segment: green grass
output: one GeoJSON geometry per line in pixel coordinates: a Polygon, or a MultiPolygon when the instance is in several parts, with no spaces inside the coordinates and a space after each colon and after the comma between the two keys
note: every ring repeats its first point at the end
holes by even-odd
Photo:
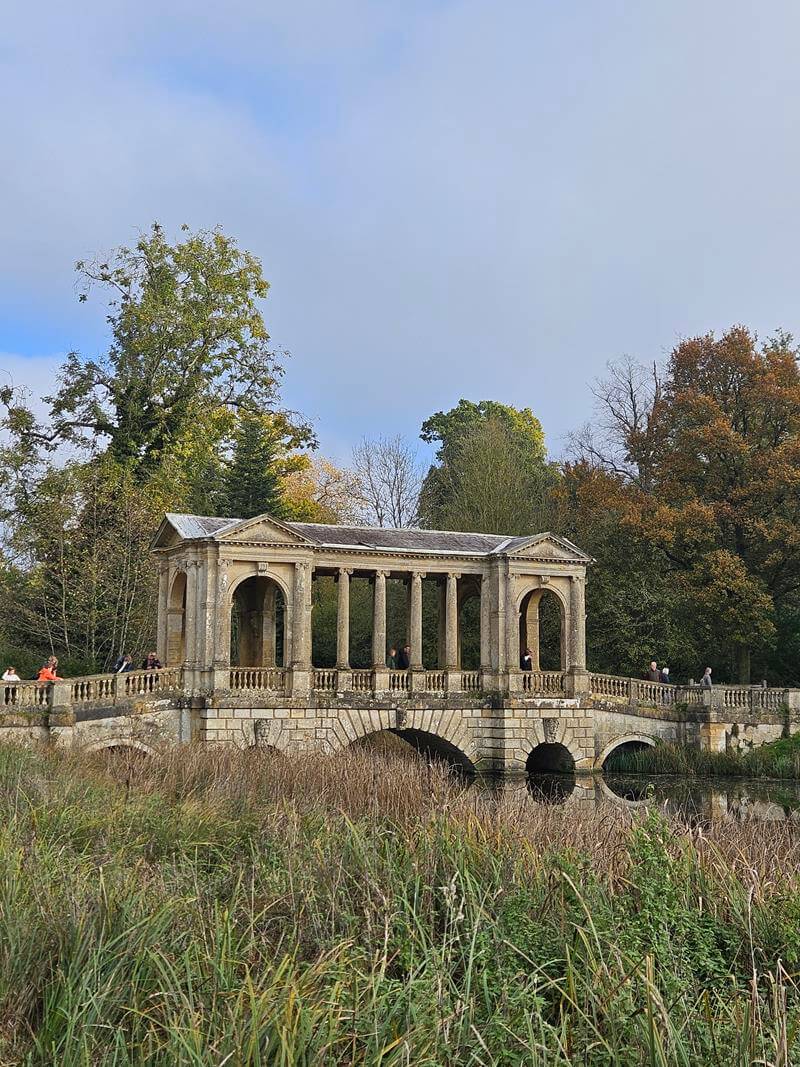
{"type": "Polygon", "coordinates": [[[785,779],[800,779],[800,733],[744,752],[733,751],[719,752],[702,751],[694,747],[659,744],[634,751],[621,751],[613,755],[606,763],[606,769],[614,773],[633,774],[660,774],[707,777],[735,777],[785,779]]]}
{"type": "Polygon", "coordinates": [[[791,1064],[800,1058],[800,1003],[794,978],[800,969],[800,863],[791,826],[719,823],[699,831],[653,814],[538,807],[522,793],[499,800],[457,785],[438,769],[368,754],[295,759],[182,748],[144,762],[100,764],[75,755],[0,749],[0,1063],[96,1067],[107,1064],[400,1065],[710,1065],[791,1064]]]}

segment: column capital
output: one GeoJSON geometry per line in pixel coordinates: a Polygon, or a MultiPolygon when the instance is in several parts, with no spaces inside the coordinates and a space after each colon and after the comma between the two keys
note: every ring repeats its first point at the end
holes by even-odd
{"type": "Polygon", "coordinates": [[[351,577],[354,569],[351,567],[338,567],[337,579],[342,576],[346,576],[351,577]]]}
{"type": "Polygon", "coordinates": [[[386,570],[378,570],[377,568],[374,572],[374,577],[384,579],[388,578],[391,572],[386,570]]]}
{"type": "Polygon", "coordinates": [[[447,579],[457,579],[462,576],[461,572],[455,571],[448,571],[446,575],[447,579]]]}
{"type": "Polygon", "coordinates": [[[412,580],[420,580],[424,579],[427,575],[427,571],[421,570],[412,570],[410,573],[412,580]]]}

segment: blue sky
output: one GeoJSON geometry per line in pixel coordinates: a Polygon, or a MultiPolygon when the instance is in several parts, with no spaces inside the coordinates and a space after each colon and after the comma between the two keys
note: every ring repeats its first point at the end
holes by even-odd
{"type": "Polygon", "coordinates": [[[105,341],[102,307],[76,303],[73,261],[130,241],[155,218],[169,228],[221,226],[262,259],[272,290],[264,313],[275,342],[290,349],[284,400],[315,420],[324,452],[344,460],[360,436],[399,432],[414,438],[424,417],[465,397],[491,398],[535,409],[555,455],[591,411],[590,385],[610,358],[662,359],[680,337],[743,322],[765,335],[780,327],[800,333],[797,299],[800,167],[800,7],[792,0],[650,0],[642,4],[609,0],[403,0],[171,2],[94,0],[71,6],[47,2],[4,6],[0,23],[0,211],[0,369],[35,392],[46,392],[54,369],[69,348],[96,355],[105,341]]]}

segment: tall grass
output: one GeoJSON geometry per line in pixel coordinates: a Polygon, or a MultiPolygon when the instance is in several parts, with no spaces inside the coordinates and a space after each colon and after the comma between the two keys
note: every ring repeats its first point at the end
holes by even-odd
{"type": "Polygon", "coordinates": [[[635,817],[612,806],[597,813],[532,805],[525,796],[494,798],[457,784],[442,769],[365,754],[295,759],[184,748],[149,759],[105,763],[80,756],[0,748],[0,1062],[90,1067],[103,1064],[403,1065],[555,1065],[790,1064],[800,1057],[797,976],[800,965],[800,857],[791,826],[717,823],[701,830],[651,814],[635,817]]]}

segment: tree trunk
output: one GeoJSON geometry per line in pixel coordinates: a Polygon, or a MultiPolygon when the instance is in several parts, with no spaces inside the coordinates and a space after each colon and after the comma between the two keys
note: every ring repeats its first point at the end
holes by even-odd
{"type": "Polygon", "coordinates": [[[738,671],[738,680],[740,684],[749,685],[751,673],[751,656],[749,647],[745,646],[738,646],[736,650],[737,665],[738,671]]]}

